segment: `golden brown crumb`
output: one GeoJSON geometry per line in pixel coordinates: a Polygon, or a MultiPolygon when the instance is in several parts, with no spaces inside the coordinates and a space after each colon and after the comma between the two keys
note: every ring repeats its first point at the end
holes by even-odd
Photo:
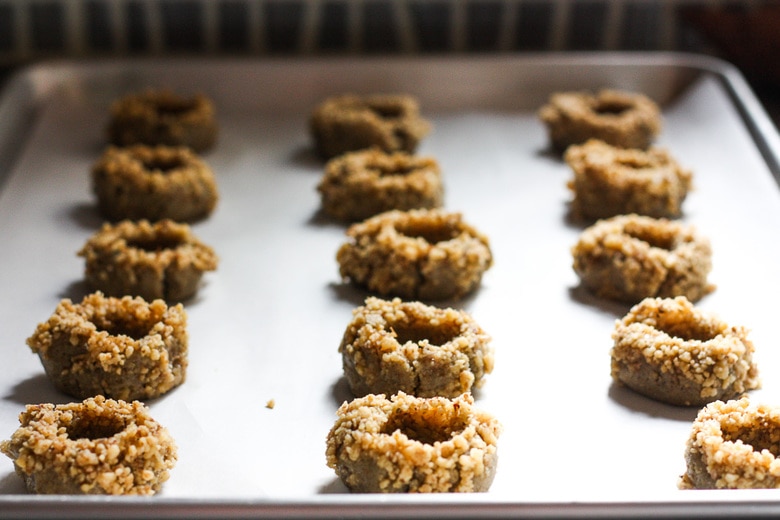
{"type": "Polygon", "coordinates": [[[274,409],[275,407],[275,400],[273,399],[271,399],[266,402],[266,408],[270,409],[274,409]]]}
{"type": "Polygon", "coordinates": [[[357,492],[380,492],[384,493],[481,492],[487,491],[492,483],[497,463],[497,441],[502,427],[492,416],[475,408],[470,393],[451,400],[443,397],[417,398],[401,392],[389,399],[382,395],[370,395],[342,404],[337,413],[337,419],[327,438],[327,461],[350,490],[357,492]]]}
{"type": "Polygon", "coordinates": [[[176,446],[168,431],[152,418],[142,403],[117,401],[97,396],[79,403],[28,405],[19,417],[21,425],[8,441],[0,442],[0,450],[14,461],[16,473],[23,479],[30,492],[41,494],[80,494],[153,495],[169,477],[169,471],[175,465],[177,458],[176,446]]]}
{"type": "Polygon", "coordinates": [[[623,319],[616,322],[613,338],[611,374],[615,380],[653,399],[677,405],[701,405],[719,399],[731,399],[760,386],[757,368],[753,360],[754,347],[744,327],[730,325],[713,315],[697,309],[683,296],[672,299],[648,298],[633,307],[623,319]]]}
{"type": "Polygon", "coordinates": [[[699,489],[780,488],[780,418],[780,407],[751,403],[747,396],[738,400],[713,402],[701,410],[693,424],[686,446],[685,455],[687,470],[678,484],[681,489],[699,489]]]}

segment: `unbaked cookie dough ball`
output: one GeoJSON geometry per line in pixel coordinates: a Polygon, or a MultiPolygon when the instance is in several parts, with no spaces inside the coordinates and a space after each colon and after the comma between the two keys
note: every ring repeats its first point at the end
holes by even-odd
{"type": "Polygon", "coordinates": [[[440,397],[420,398],[400,393],[390,398],[372,394],[345,403],[338,409],[336,421],[328,435],[326,453],[328,466],[333,469],[345,485],[353,492],[376,493],[486,492],[494,479],[497,464],[497,442],[502,428],[497,420],[487,413],[474,407],[471,394],[464,394],[454,399],[440,397]]]}
{"type": "Polygon", "coordinates": [[[616,323],[613,335],[614,344],[611,353],[611,374],[614,380],[654,400],[681,406],[698,406],[717,400],[731,399],[760,386],[757,367],[753,359],[754,345],[748,337],[748,330],[741,326],[732,326],[715,316],[696,308],[684,297],[671,298],[648,298],[633,307],[628,314],[616,323]]]}
{"type": "Polygon", "coordinates": [[[392,395],[400,391],[420,397],[444,396],[452,398],[483,385],[486,374],[491,372],[493,367],[493,352],[489,344],[490,338],[468,313],[450,308],[444,309],[426,305],[420,302],[404,302],[397,298],[389,301],[369,296],[363,306],[356,308],[338,349],[342,355],[344,373],[354,395],[362,396],[370,393],[392,395]]]}
{"type": "Polygon", "coordinates": [[[666,149],[651,146],[648,150],[618,148],[597,140],[590,140],[581,145],[571,145],[563,157],[575,175],[568,185],[574,194],[572,205],[572,215],[586,219],[606,218],[622,214],[637,214],[655,217],[675,218],[680,216],[683,204],[692,185],[692,174],[690,170],[682,168],[666,149]]]}
{"type": "Polygon", "coordinates": [[[634,304],[647,297],[667,297],[684,296],[691,301],[697,301],[715,289],[706,279],[712,267],[712,253],[709,240],[699,235],[693,227],[674,221],[630,214],[617,216],[599,221],[582,232],[578,241],[572,249],[573,267],[584,287],[599,297],[634,304]]]}
{"type": "Polygon", "coordinates": [[[661,112],[657,104],[645,95],[613,89],[604,89],[595,94],[587,92],[560,92],[552,94],[547,104],[539,109],[539,117],[546,126],[552,147],[559,152],[564,152],[569,145],[583,143],[590,139],[597,139],[615,146],[626,148],[646,149],[660,132],[662,125],[661,112]]]}
{"type": "Polygon", "coordinates": [[[85,258],[85,279],[93,288],[111,296],[121,297],[126,295],[139,296],[146,300],[164,299],[168,302],[178,302],[190,298],[197,292],[203,273],[217,269],[218,258],[212,248],[204,244],[193,235],[189,226],[168,220],[151,223],[145,220],[137,222],[123,221],[114,225],[106,223],[87,241],[78,254],[85,258]]]}
{"type": "Polygon", "coordinates": [[[188,363],[188,334],[186,329],[187,315],[181,304],[168,307],[163,300],[147,301],[127,296],[122,298],[106,297],[99,292],[85,296],[80,303],[74,304],[68,299],[61,300],[51,318],[38,325],[32,336],[27,339],[27,344],[39,357],[48,377],[58,390],[78,398],[85,398],[99,395],[122,400],[143,400],[159,397],[184,382],[188,363]]]}
{"type": "Polygon", "coordinates": [[[218,128],[214,104],[211,99],[200,93],[190,97],[181,95],[169,90],[151,90],[130,94],[115,101],[110,108],[110,119],[107,131],[110,143],[122,147],[136,144],[178,146],[186,146],[196,152],[203,152],[213,147],[217,138],[218,128]]]}
{"type": "Polygon", "coordinates": [[[753,403],[746,396],[737,400],[713,402],[702,409],[693,423],[685,450],[686,472],[681,478],[678,485],[682,489],[780,489],[780,407],[753,403]]]}
{"type": "Polygon", "coordinates": [[[438,162],[433,157],[419,157],[403,152],[386,153],[373,148],[366,150],[347,153],[332,159],[326,164],[324,174],[318,186],[324,212],[337,219],[350,222],[364,219],[389,210],[406,210],[418,208],[435,208],[442,205],[444,191],[438,162]]]}
{"type": "Polygon", "coordinates": [[[328,98],[314,110],[310,119],[310,130],[319,154],[326,159],[348,152],[374,147],[387,152],[402,151],[414,154],[419,143],[431,130],[431,124],[420,115],[419,103],[413,96],[402,94],[378,94],[363,96],[348,94],[328,98]]]}
{"type": "Polygon", "coordinates": [[[460,214],[436,209],[419,209],[404,212],[395,210],[380,214],[350,226],[347,232],[347,241],[338,249],[337,256],[341,277],[382,296],[392,295],[411,300],[439,300],[462,297],[475,289],[480,283],[484,272],[492,265],[493,259],[487,237],[465,222],[460,214]]]}
{"type": "Polygon", "coordinates": [[[188,222],[204,219],[212,213],[219,199],[215,178],[211,168],[198,156],[186,147],[134,145],[126,148],[109,147],[94,165],[91,172],[93,193],[97,196],[98,207],[103,216],[111,220],[129,219],[133,220],[146,219],[152,221],[166,219],[188,222]]]}
{"type": "Polygon", "coordinates": [[[28,491],[38,494],[139,495],[151,495],[159,491],[177,460],[177,446],[168,431],[150,416],[149,411],[142,403],[111,400],[99,395],[79,403],[27,405],[19,417],[20,426],[9,440],[0,443],[0,451],[13,460],[15,471],[24,481],[28,491]]]}

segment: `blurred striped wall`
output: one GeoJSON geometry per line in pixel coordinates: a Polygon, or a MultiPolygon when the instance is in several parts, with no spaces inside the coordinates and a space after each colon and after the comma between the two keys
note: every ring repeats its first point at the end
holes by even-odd
{"type": "MultiPolygon", "coordinates": [[[[81,57],[114,55],[209,54],[254,55],[277,54],[501,52],[575,50],[697,50],[702,44],[685,24],[680,10],[693,4],[726,4],[727,0],[703,2],[676,0],[0,0],[0,64],[11,64],[47,57],[81,57]]],[[[730,2],[744,9],[763,2],[759,1],[730,2]]]]}

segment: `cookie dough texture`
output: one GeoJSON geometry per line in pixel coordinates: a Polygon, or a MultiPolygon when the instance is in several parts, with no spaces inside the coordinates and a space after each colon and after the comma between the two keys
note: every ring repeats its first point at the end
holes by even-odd
{"type": "Polygon", "coordinates": [[[443,309],[416,302],[403,302],[397,298],[389,301],[369,296],[363,305],[353,311],[353,318],[347,327],[339,348],[342,355],[344,373],[354,395],[362,396],[370,393],[392,395],[400,391],[420,397],[440,396],[453,398],[483,384],[485,375],[492,371],[494,359],[489,337],[469,314],[451,308],[443,309]]]}
{"type": "Polygon", "coordinates": [[[200,220],[210,215],[215,208],[219,198],[215,179],[211,168],[198,156],[186,147],[134,145],[125,148],[109,147],[94,165],[91,172],[93,192],[96,196],[100,212],[107,218],[115,221],[125,219],[135,220],[146,219],[153,221],[165,219],[187,222],[200,220]]]}
{"type": "Polygon", "coordinates": [[[404,212],[395,210],[380,214],[350,226],[347,231],[347,241],[338,249],[337,256],[341,277],[382,296],[391,295],[410,300],[438,300],[461,297],[475,289],[481,281],[483,273],[491,266],[493,261],[488,238],[463,220],[460,214],[436,209],[419,209],[404,212]]]}
{"type": "Polygon", "coordinates": [[[437,161],[431,157],[419,157],[403,152],[386,153],[374,148],[362,151],[347,153],[332,159],[326,164],[323,177],[318,186],[324,212],[339,220],[353,222],[393,209],[403,210],[441,207],[443,199],[443,187],[440,168],[437,161]]]}
{"type": "Polygon", "coordinates": [[[149,415],[149,411],[142,403],[118,401],[97,396],[82,402],[58,405],[50,404],[28,405],[19,417],[20,425],[9,440],[0,443],[0,451],[13,460],[16,473],[23,479],[29,492],[40,494],[147,495],[151,495],[159,490],[177,461],[177,447],[169,432],[149,415]]]}
{"type": "Polygon", "coordinates": [[[572,249],[573,267],[584,287],[599,297],[634,304],[647,297],[666,297],[685,296],[688,300],[696,302],[715,288],[706,280],[712,266],[710,241],[699,235],[693,227],[674,221],[630,214],[604,219],[585,229],[572,249]]]}
{"type": "Polygon", "coordinates": [[[440,397],[419,398],[400,393],[388,399],[383,395],[371,394],[343,404],[337,411],[337,419],[327,438],[327,462],[347,487],[354,492],[387,493],[482,492],[488,490],[493,481],[497,464],[497,442],[502,428],[496,419],[475,407],[470,393],[452,399],[440,397]]]}
{"type": "Polygon", "coordinates": [[[647,149],[661,131],[662,125],[661,111],[656,103],[643,94],[611,89],[604,89],[596,93],[578,91],[553,93],[546,104],[541,107],[538,113],[540,119],[545,124],[552,147],[559,152],[564,152],[570,145],[583,143],[590,139],[596,139],[621,148],[647,149]]]}
{"type": "Polygon", "coordinates": [[[632,213],[654,217],[676,218],[680,216],[683,203],[692,185],[692,172],[681,167],[665,148],[651,147],[647,150],[618,148],[597,140],[589,140],[581,145],[572,145],[565,152],[564,159],[571,168],[574,175],[568,185],[574,194],[571,208],[573,215],[586,219],[597,219],[632,213]]]}
{"type": "Polygon", "coordinates": [[[48,377],[59,391],[81,399],[98,395],[125,400],[143,400],[159,397],[184,382],[188,363],[188,336],[186,328],[187,316],[181,304],[169,307],[161,299],[149,303],[140,298],[125,297],[121,298],[106,297],[98,292],[85,296],[81,303],[75,304],[68,299],[62,300],[48,320],[38,325],[33,335],[27,339],[27,344],[39,357],[48,377]]]}
{"type": "Polygon", "coordinates": [[[693,423],[685,450],[686,472],[681,478],[678,485],[682,489],[737,489],[754,488],[773,489],[780,488],[780,418],[780,408],[751,402],[746,396],[737,400],[713,402],[701,410],[693,423]]]}
{"type": "Polygon", "coordinates": [[[403,151],[414,154],[420,142],[431,130],[431,124],[420,115],[419,103],[413,96],[402,94],[377,94],[362,96],[351,94],[330,97],[315,108],[310,119],[310,131],[319,154],[327,159],[352,151],[375,147],[386,152],[403,151]]]}
{"type": "Polygon", "coordinates": [[[216,142],[218,131],[215,106],[211,99],[201,93],[188,97],[169,90],[151,90],[130,94],[115,101],[110,108],[110,118],[107,130],[108,138],[111,143],[121,147],[137,144],[177,146],[185,146],[198,153],[211,149],[216,142]]]}
{"type": "Polygon", "coordinates": [[[139,296],[148,301],[162,299],[171,302],[180,302],[196,294],[203,273],[217,269],[218,259],[212,248],[204,244],[193,235],[189,226],[168,220],[151,223],[145,220],[137,221],[123,221],[116,224],[105,223],[85,244],[78,254],[85,258],[85,279],[93,288],[111,296],[121,297],[126,295],[139,296]]]}
{"type": "Polygon", "coordinates": [[[654,400],[681,406],[700,406],[716,400],[732,399],[760,386],[757,367],[753,359],[754,347],[744,326],[732,326],[715,316],[697,309],[684,296],[671,299],[648,298],[633,307],[627,315],[616,323],[612,336],[614,343],[611,353],[611,374],[614,380],[654,400]]]}

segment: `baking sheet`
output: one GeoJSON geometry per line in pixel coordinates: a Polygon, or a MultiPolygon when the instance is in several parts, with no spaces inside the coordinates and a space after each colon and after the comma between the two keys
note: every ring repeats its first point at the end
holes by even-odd
{"type": "Polygon", "coordinates": [[[776,340],[780,213],[780,192],[776,183],[777,134],[740,76],[722,62],[684,54],[552,56],[455,58],[136,61],[43,64],[21,71],[8,85],[0,105],[0,165],[5,165],[0,194],[0,350],[0,436],[7,439],[18,425],[17,416],[26,403],[73,401],[53,389],[24,341],[64,297],[79,300],[88,291],[82,282],[83,262],[75,253],[102,222],[89,189],[89,168],[103,150],[108,104],[118,96],[154,85],[209,94],[217,104],[221,134],[216,148],[204,156],[216,173],[221,199],[215,214],[192,229],[221,256],[218,271],[207,274],[198,296],[189,303],[190,363],[185,384],[149,404],[155,418],[168,427],[179,445],[179,460],[162,492],[150,499],[27,496],[9,461],[0,465],[0,514],[62,514],[255,515],[349,516],[398,514],[403,516],[612,514],[625,515],[682,511],[705,515],[713,505],[733,514],[780,511],[778,492],[682,492],[675,486],[684,469],[683,447],[697,410],[655,403],[611,383],[609,368],[612,326],[629,307],[594,299],[578,287],[569,251],[582,229],[566,220],[568,167],[548,151],[545,131],[534,112],[554,90],[593,89],[605,86],[645,92],[662,104],[665,124],[658,141],[694,173],[695,189],[684,204],[684,219],[713,241],[715,292],[697,304],[751,330],[764,388],[751,393],[756,400],[780,405],[780,356],[776,340]],[[476,395],[478,405],[496,415],[503,425],[496,478],[489,494],[458,496],[352,496],[325,464],[325,439],[339,404],[351,397],[342,376],[337,346],[354,309],[367,294],[340,282],[335,256],[346,228],[321,216],[316,188],[323,168],[307,135],[307,115],[324,97],[345,92],[404,92],[416,95],[435,129],[418,151],[438,158],[444,174],[446,209],[457,211],[490,237],[495,262],[478,291],[461,301],[439,302],[467,309],[493,338],[497,367],[476,395]]]}

